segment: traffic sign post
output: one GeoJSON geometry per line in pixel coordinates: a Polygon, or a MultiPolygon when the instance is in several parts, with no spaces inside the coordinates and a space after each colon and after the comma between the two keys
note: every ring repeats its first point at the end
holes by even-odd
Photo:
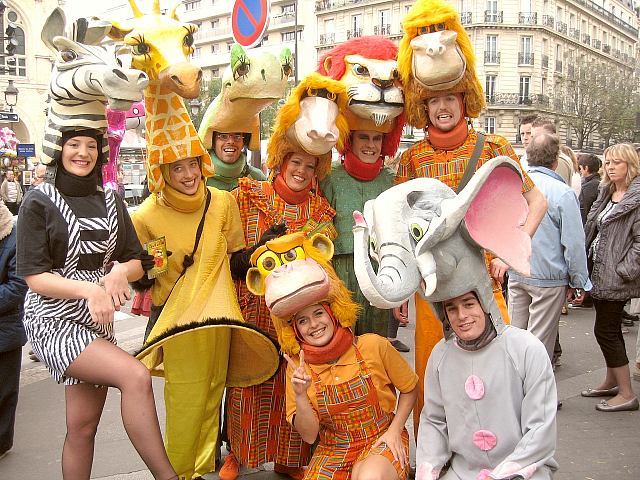
{"type": "Polygon", "coordinates": [[[18,113],[10,112],[0,112],[0,122],[18,122],[19,118],[18,113]]]}
{"type": "Polygon", "coordinates": [[[260,43],[268,26],[270,18],[270,0],[235,0],[234,7],[232,13],[232,29],[234,40],[243,47],[250,48],[260,43]]]}

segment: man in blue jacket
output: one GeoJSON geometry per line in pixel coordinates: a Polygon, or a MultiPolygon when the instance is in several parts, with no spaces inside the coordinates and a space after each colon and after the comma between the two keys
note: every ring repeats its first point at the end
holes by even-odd
{"type": "Polygon", "coordinates": [[[586,254],[584,246],[585,238],[578,201],[573,191],[554,170],[558,162],[559,140],[555,134],[541,133],[533,137],[527,151],[527,157],[529,165],[529,175],[547,199],[548,207],[547,212],[532,239],[531,276],[525,277],[512,270],[509,271],[508,296],[508,307],[511,324],[530,331],[544,343],[551,360],[553,354],[561,310],[565,299],[572,300],[577,289],[591,290],[591,283],[588,277],[586,254]]]}

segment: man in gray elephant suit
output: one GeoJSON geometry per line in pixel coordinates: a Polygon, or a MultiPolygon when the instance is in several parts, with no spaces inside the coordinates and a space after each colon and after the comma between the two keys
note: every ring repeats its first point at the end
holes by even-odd
{"type": "Polygon", "coordinates": [[[551,360],[553,354],[561,310],[566,298],[570,300],[574,298],[576,289],[591,290],[591,283],[588,276],[585,248],[585,239],[578,202],[574,192],[554,170],[558,162],[559,140],[557,136],[546,132],[535,135],[526,151],[529,165],[529,175],[547,199],[548,210],[532,239],[531,276],[526,277],[512,270],[509,271],[508,296],[508,312],[513,325],[529,330],[540,339],[545,346],[551,360]]]}
{"type": "Polygon", "coordinates": [[[550,362],[540,341],[527,331],[495,321],[485,310],[475,290],[444,301],[441,305],[445,323],[454,332],[450,338],[441,340],[435,347],[429,359],[425,379],[425,404],[421,414],[416,456],[416,480],[445,479],[449,480],[520,478],[535,480],[549,480],[558,466],[553,457],[556,447],[556,386],[550,362]]]}

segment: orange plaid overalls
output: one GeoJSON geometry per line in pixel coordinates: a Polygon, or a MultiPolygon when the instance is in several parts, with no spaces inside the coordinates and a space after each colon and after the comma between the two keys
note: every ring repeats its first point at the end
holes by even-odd
{"type": "MultiPolygon", "coordinates": [[[[305,475],[304,479],[322,479],[347,480],[351,478],[351,471],[355,463],[364,459],[372,454],[382,455],[391,461],[401,480],[407,479],[408,468],[403,469],[385,444],[371,448],[377,439],[387,430],[393,419],[394,414],[384,412],[380,406],[377,394],[371,376],[358,348],[354,345],[359,367],[359,375],[348,381],[334,385],[323,385],[317,374],[310,370],[318,402],[320,429],[320,442],[315,451],[305,475]]],[[[403,428],[403,444],[408,455],[409,443],[408,432],[403,428]]]]}

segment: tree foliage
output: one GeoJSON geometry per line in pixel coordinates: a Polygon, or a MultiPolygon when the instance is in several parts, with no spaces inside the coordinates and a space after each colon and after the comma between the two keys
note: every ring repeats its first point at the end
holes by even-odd
{"type": "Polygon", "coordinates": [[[555,104],[557,112],[562,114],[577,138],[577,149],[583,149],[592,135],[597,132],[607,147],[610,142],[632,141],[635,124],[635,113],[638,109],[638,91],[637,80],[629,68],[616,68],[610,64],[605,66],[591,62],[568,64],[566,75],[558,84],[555,94],[555,104]]]}

